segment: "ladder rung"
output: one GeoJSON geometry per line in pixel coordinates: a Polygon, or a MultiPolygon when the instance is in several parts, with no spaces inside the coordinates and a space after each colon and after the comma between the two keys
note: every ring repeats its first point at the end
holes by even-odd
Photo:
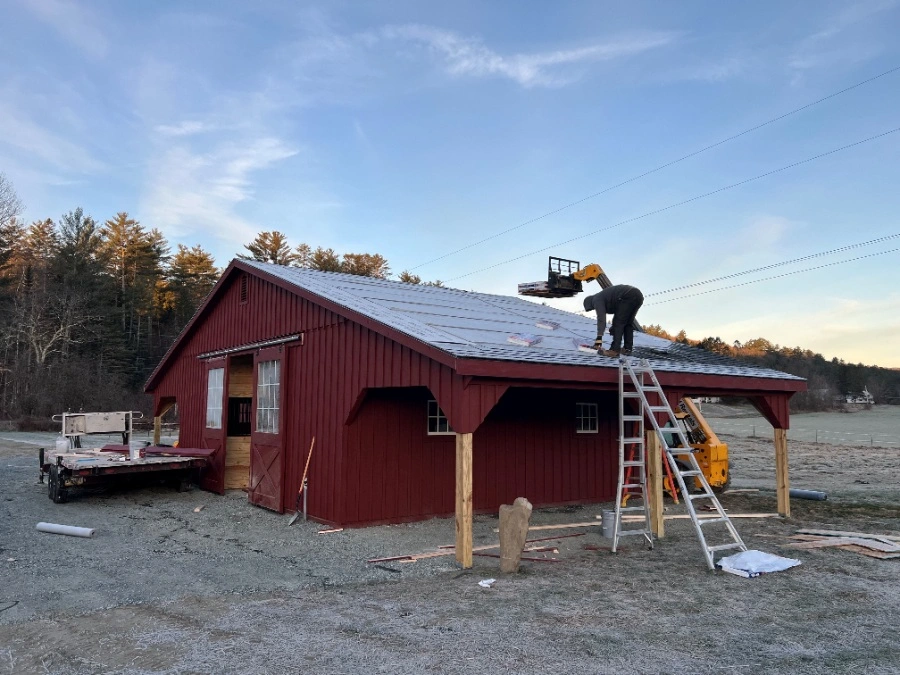
{"type": "Polygon", "coordinates": [[[699,499],[714,498],[714,494],[710,493],[700,493],[698,494],[691,494],[687,495],[689,499],[694,500],[699,499]]]}
{"type": "Polygon", "coordinates": [[[644,486],[640,483],[634,483],[630,484],[623,484],[623,489],[640,488],[644,486]]]}
{"type": "Polygon", "coordinates": [[[619,509],[620,513],[625,512],[642,511],[646,511],[646,508],[643,506],[639,506],[637,507],[623,507],[619,509]]]}
{"type": "Polygon", "coordinates": [[[743,544],[736,542],[732,543],[707,547],[710,552],[720,551],[737,548],[744,548],[743,544]]]}
{"type": "Polygon", "coordinates": [[[640,397],[640,393],[638,392],[624,392],[621,394],[623,398],[638,398],[640,397]]]}
{"type": "Polygon", "coordinates": [[[703,471],[695,470],[686,470],[688,471],[683,471],[679,472],[681,476],[694,476],[701,475],[703,471]]]}
{"type": "Polygon", "coordinates": [[[622,420],[626,422],[640,422],[645,418],[641,415],[623,415],[622,420]]]}
{"type": "Polygon", "coordinates": [[[623,536],[638,535],[642,535],[646,536],[649,532],[648,530],[636,529],[632,530],[620,530],[618,534],[620,538],[623,536]]]}
{"type": "Polygon", "coordinates": [[[644,462],[643,461],[635,460],[628,460],[624,462],[623,461],[623,466],[627,467],[631,466],[632,467],[638,467],[643,466],[644,462]]]}
{"type": "Polygon", "coordinates": [[[698,518],[699,525],[704,525],[712,523],[718,523],[727,522],[730,520],[726,517],[721,518],[698,518]]]}
{"type": "MultiPolygon", "coordinates": [[[[652,412],[671,412],[671,409],[667,406],[655,406],[651,405],[647,408],[652,412]]],[[[672,429],[673,433],[677,433],[677,430],[673,427],[672,429]]]]}
{"type": "Polygon", "coordinates": [[[644,440],[642,437],[626,437],[622,439],[624,443],[643,444],[644,440]]]}

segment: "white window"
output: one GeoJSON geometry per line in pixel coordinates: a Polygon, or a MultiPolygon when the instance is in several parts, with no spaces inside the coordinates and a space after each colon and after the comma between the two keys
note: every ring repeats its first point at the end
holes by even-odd
{"type": "Polygon", "coordinates": [[[206,428],[218,429],[222,428],[222,410],[223,394],[224,368],[218,368],[208,370],[207,397],[206,422],[206,428]]]}
{"type": "Polygon", "coordinates": [[[256,432],[279,434],[280,370],[280,360],[260,362],[258,369],[257,396],[257,409],[256,432]]]}
{"type": "Polygon", "coordinates": [[[449,435],[455,433],[450,426],[447,418],[439,406],[436,400],[428,400],[427,431],[428,435],[449,435]]]}
{"type": "Polygon", "coordinates": [[[576,403],[576,433],[598,433],[598,405],[595,403],[576,403]]]}

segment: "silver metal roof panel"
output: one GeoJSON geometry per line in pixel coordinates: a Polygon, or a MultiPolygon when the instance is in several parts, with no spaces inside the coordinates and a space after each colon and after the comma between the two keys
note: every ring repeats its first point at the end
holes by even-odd
{"type": "MultiPolygon", "coordinates": [[[[456,357],[564,365],[616,367],[616,360],[578,350],[573,343],[573,337],[592,344],[596,331],[596,319],[523,300],[517,297],[494,295],[337,273],[308,270],[252,261],[241,261],[246,264],[373,320],[456,357]],[[508,343],[508,336],[517,333],[526,333],[542,337],[541,342],[529,347],[508,343]],[[535,324],[541,320],[559,323],[558,329],[539,328],[535,324]]],[[[673,372],[780,379],[803,380],[798,377],[775,370],[751,366],[731,358],[643,333],[635,333],[634,355],[648,359],[655,370],[673,372]]]]}

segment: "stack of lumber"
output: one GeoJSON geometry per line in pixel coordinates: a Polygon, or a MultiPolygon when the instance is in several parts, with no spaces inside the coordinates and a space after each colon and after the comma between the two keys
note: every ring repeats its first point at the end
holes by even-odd
{"type": "Polygon", "coordinates": [[[900,558],[900,536],[841,531],[805,529],[799,530],[792,538],[802,541],[788,545],[789,548],[800,549],[807,549],[833,547],[880,559],[900,558]]]}

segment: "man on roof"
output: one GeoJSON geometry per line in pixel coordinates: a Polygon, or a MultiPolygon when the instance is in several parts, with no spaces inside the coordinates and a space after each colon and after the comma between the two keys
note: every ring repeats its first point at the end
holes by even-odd
{"type": "Polygon", "coordinates": [[[639,288],[624,284],[617,284],[609,287],[594,295],[588,296],[584,299],[584,311],[596,310],[597,316],[597,335],[594,346],[601,355],[618,358],[620,354],[631,355],[633,347],[634,323],[636,315],[645,300],[639,288]],[[611,329],[612,342],[610,350],[602,349],[602,338],[606,325],[606,314],[613,314],[611,329]]]}

